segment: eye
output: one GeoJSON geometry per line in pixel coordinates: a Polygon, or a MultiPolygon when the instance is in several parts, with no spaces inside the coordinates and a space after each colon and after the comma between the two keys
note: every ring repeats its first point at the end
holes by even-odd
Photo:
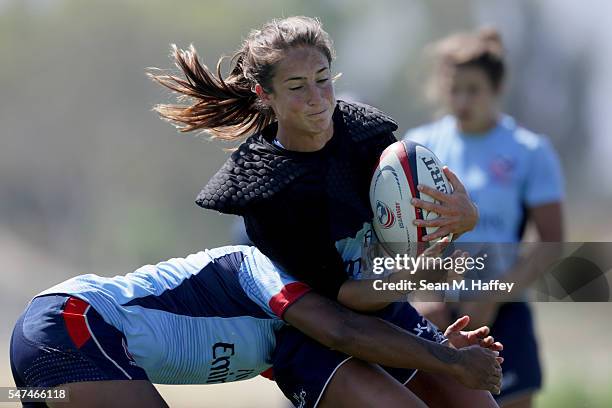
{"type": "Polygon", "coordinates": [[[292,87],[288,89],[291,90],[292,90],[292,91],[301,89],[302,87],[303,86],[298,86],[296,87],[292,87]]]}
{"type": "Polygon", "coordinates": [[[324,82],[328,81],[329,78],[324,78],[316,81],[318,82],[316,83],[326,83],[324,82]]]}

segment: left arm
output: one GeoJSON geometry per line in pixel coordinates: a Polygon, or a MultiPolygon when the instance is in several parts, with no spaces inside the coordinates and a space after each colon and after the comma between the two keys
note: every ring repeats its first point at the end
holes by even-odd
{"type": "Polygon", "coordinates": [[[558,201],[533,207],[528,210],[528,216],[534,223],[538,232],[540,241],[545,242],[564,242],[564,226],[562,212],[562,201],[558,201]]]}
{"type": "MultiPolygon", "coordinates": [[[[538,148],[532,152],[529,172],[530,176],[527,180],[524,192],[523,200],[527,207],[527,219],[535,224],[539,237],[540,244],[532,244],[526,254],[520,257],[510,270],[502,277],[502,282],[515,283],[517,288],[525,288],[536,280],[544,273],[548,271],[551,264],[562,256],[562,249],[560,245],[546,243],[564,242],[562,207],[564,184],[560,162],[553,148],[546,139],[541,139],[538,148]]],[[[489,324],[495,317],[499,306],[502,299],[498,299],[498,303],[482,303],[476,304],[467,302],[462,307],[462,313],[473,313],[472,317],[475,324],[489,324]]]]}

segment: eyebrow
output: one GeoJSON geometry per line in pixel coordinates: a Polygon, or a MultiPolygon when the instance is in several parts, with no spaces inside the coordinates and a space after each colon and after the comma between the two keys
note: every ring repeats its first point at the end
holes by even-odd
{"type": "MultiPolygon", "coordinates": [[[[300,80],[307,79],[304,77],[292,77],[287,79],[283,82],[286,82],[294,80],[300,80]]],[[[330,68],[328,67],[324,67],[320,69],[315,73],[318,74],[319,74],[324,71],[330,68]]]]}

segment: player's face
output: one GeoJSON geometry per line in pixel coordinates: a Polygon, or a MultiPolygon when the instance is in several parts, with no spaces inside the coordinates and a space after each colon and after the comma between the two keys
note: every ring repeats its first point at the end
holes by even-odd
{"type": "Polygon", "coordinates": [[[483,69],[476,67],[457,67],[450,76],[447,87],[444,91],[445,101],[450,112],[454,115],[464,128],[471,129],[480,129],[485,128],[495,120],[497,109],[498,92],[493,86],[492,82],[483,69]]]}
{"type": "Polygon", "coordinates": [[[308,46],[302,46],[288,50],[281,61],[277,64],[272,82],[272,94],[265,94],[262,98],[263,102],[272,107],[280,125],[289,135],[312,134],[320,134],[332,130],[332,115],[336,104],[329,63],[324,55],[318,49],[308,46]]]}

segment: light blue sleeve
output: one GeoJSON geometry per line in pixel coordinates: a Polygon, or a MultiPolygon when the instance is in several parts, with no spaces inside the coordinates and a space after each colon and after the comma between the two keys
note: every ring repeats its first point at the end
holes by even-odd
{"type": "Polygon", "coordinates": [[[560,162],[558,157],[554,149],[546,137],[540,137],[538,145],[531,153],[529,170],[527,176],[524,197],[525,202],[529,208],[549,203],[557,202],[563,200],[564,196],[564,179],[560,162]]]}
{"type": "Polygon", "coordinates": [[[295,279],[280,268],[258,250],[252,247],[251,255],[246,257],[239,271],[239,281],[243,289],[249,298],[270,316],[277,319],[281,319],[286,308],[311,289],[307,285],[295,279]]]}

